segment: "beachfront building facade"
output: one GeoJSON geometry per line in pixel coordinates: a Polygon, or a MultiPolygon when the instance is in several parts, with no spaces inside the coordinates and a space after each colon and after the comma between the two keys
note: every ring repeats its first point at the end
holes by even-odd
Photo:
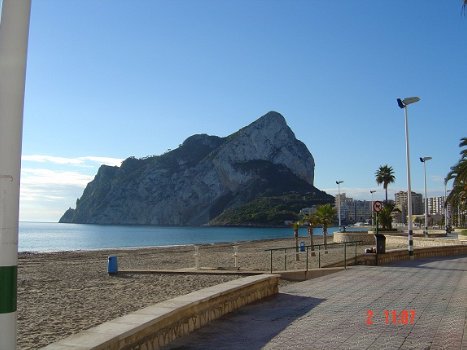
{"type": "Polygon", "coordinates": [[[446,197],[444,196],[440,196],[436,197],[432,197],[428,198],[428,212],[429,216],[433,217],[433,225],[445,225],[444,222],[446,215],[447,219],[448,225],[451,225],[450,219],[452,215],[452,211],[451,204],[448,203],[447,207],[445,209],[445,205],[446,197]]]}
{"type": "MultiPolygon", "coordinates": [[[[444,206],[446,198],[445,196],[440,196],[436,197],[432,197],[428,198],[428,212],[430,215],[439,214],[443,214],[444,216],[445,210],[444,206]]],[[[448,214],[451,210],[451,206],[448,202],[448,214]]]]}
{"type": "MultiPolygon", "coordinates": [[[[408,191],[400,191],[395,194],[395,208],[399,209],[400,213],[396,213],[394,216],[395,221],[401,223],[407,223],[408,207],[407,209],[408,195],[408,191]]],[[[410,192],[412,193],[412,215],[420,215],[424,214],[423,198],[422,194],[414,192],[410,192]]]]}
{"type": "Polygon", "coordinates": [[[353,198],[347,197],[345,193],[336,196],[335,206],[337,210],[339,203],[339,199],[340,197],[341,213],[341,220],[344,225],[353,224],[359,222],[368,223],[366,222],[371,222],[371,201],[359,200],[354,200],[353,198]]]}

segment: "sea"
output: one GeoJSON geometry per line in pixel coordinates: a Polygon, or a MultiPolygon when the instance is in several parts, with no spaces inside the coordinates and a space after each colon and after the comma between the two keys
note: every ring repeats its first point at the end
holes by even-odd
{"type": "MultiPolygon", "coordinates": [[[[234,242],[293,237],[293,228],[213,227],[171,227],[149,226],[109,225],[73,224],[34,222],[20,222],[18,248],[19,252],[51,252],[106,249],[119,249],[143,247],[175,246],[182,245],[211,244],[225,242],[234,242]]],[[[301,228],[299,232],[300,236],[307,237],[306,228],[301,228]]],[[[313,234],[322,235],[322,229],[316,227],[313,234]]],[[[330,235],[339,228],[332,227],[327,230],[330,235]]]]}

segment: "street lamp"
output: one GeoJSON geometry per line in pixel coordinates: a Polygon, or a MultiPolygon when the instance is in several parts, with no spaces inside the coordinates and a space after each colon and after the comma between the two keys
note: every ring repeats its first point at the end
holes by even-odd
{"type": "Polygon", "coordinates": [[[374,204],[373,195],[376,191],[377,190],[370,190],[371,198],[371,218],[372,226],[374,226],[374,219],[373,204],[374,204]]]}
{"type": "Polygon", "coordinates": [[[339,229],[341,226],[341,203],[340,188],[340,184],[344,182],[345,181],[339,180],[335,182],[338,186],[338,223],[339,229]]]}
{"type": "Polygon", "coordinates": [[[426,161],[430,160],[433,158],[431,157],[420,157],[420,161],[423,163],[424,169],[424,183],[425,207],[424,213],[425,218],[424,235],[426,238],[428,235],[428,205],[427,190],[426,171],[426,161]]]}
{"type": "Polygon", "coordinates": [[[402,100],[399,97],[397,100],[398,106],[405,111],[405,129],[406,151],[407,174],[408,198],[408,250],[410,259],[413,260],[413,239],[412,216],[412,207],[411,184],[410,170],[409,141],[408,118],[407,105],[418,102],[421,99],[418,97],[409,97],[402,100]]]}
{"type": "Polygon", "coordinates": [[[0,350],[16,350],[17,328],[17,287],[18,265],[18,226],[22,132],[24,103],[27,50],[31,4],[31,0],[2,0],[0,7],[0,147],[0,288],[0,350]]]}
{"type": "Polygon", "coordinates": [[[443,202],[444,212],[445,228],[446,236],[447,236],[449,232],[448,216],[448,212],[447,193],[447,179],[445,179],[444,184],[444,204],[443,202]]]}

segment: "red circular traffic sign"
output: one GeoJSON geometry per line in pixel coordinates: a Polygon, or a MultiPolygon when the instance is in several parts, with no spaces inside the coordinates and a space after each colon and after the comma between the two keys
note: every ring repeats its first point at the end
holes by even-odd
{"type": "Polygon", "coordinates": [[[380,201],[375,201],[373,204],[373,210],[376,212],[380,212],[383,208],[383,203],[380,201]]]}

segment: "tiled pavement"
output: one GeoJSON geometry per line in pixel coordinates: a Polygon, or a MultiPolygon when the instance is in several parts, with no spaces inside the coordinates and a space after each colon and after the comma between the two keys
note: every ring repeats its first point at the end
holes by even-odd
{"type": "Polygon", "coordinates": [[[280,294],[265,301],[248,306],[215,322],[172,344],[170,349],[463,349],[467,350],[467,256],[461,257],[424,259],[396,263],[388,266],[378,267],[356,266],[342,272],[303,282],[288,285],[281,289],[280,294]],[[393,309],[397,319],[393,321],[393,309]]]}

